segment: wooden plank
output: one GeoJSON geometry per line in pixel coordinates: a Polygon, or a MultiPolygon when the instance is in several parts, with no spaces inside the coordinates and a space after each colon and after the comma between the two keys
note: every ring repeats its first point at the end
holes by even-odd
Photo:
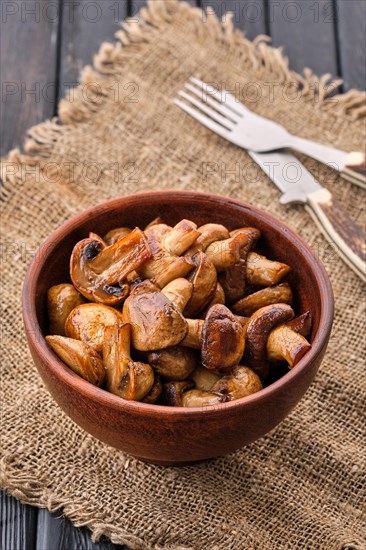
{"type": "Polygon", "coordinates": [[[284,46],[284,51],[290,60],[290,67],[298,72],[302,72],[304,67],[310,67],[318,76],[329,72],[335,77],[339,76],[339,71],[337,63],[336,36],[335,30],[336,22],[334,4],[328,0],[270,0],[268,17],[270,32],[273,39],[273,44],[277,46],[284,46]]]}
{"type": "Polygon", "coordinates": [[[9,496],[5,492],[0,490],[0,546],[1,550],[35,550],[36,533],[37,525],[37,509],[23,505],[14,498],[9,496]]]}
{"type": "MultiPolygon", "coordinates": [[[[72,550],[76,549],[89,550],[131,550],[127,546],[115,545],[106,539],[96,544],[91,541],[91,533],[88,529],[84,528],[79,529],[74,527],[69,519],[59,514],[51,514],[45,509],[39,509],[36,544],[36,550],[72,550]]],[[[25,547],[18,550],[25,550],[25,547]]]]}
{"type": "Polygon", "coordinates": [[[49,4],[47,0],[39,0],[35,2],[26,2],[18,0],[1,2],[0,43],[1,58],[0,69],[0,79],[2,83],[0,134],[0,154],[4,154],[13,147],[20,145],[23,141],[24,134],[29,127],[53,116],[55,109],[56,87],[57,47],[58,38],[59,12],[57,0],[49,4]]]}
{"type": "Polygon", "coordinates": [[[344,89],[348,90],[352,88],[357,88],[362,90],[366,90],[366,65],[365,61],[366,41],[365,23],[366,21],[366,4],[365,0],[337,0],[338,30],[338,42],[340,58],[342,79],[344,79],[344,89]]]}
{"type": "MultiPolygon", "coordinates": [[[[130,15],[135,18],[142,7],[143,7],[147,4],[147,0],[132,0],[131,5],[131,13],[130,15]]],[[[183,0],[188,3],[192,6],[196,6],[199,5],[199,0],[183,0]]],[[[155,2],[160,1],[160,2],[164,2],[164,0],[154,0],[155,2]]]]}
{"type": "Polygon", "coordinates": [[[212,7],[217,15],[221,19],[224,17],[226,12],[231,11],[234,15],[233,19],[235,27],[244,31],[247,38],[251,39],[260,34],[264,34],[267,32],[266,19],[266,4],[265,0],[202,0],[201,4],[203,8],[212,7]]]}
{"type": "Polygon", "coordinates": [[[62,20],[61,59],[59,91],[59,97],[64,96],[67,91],[78,83],[80,70],[86,65],[92,63],[94,54],[98,52],[100,45],[105,41],[113,42],[115,33],[119,28],[119,22],[126,18],[128,14],[128,0],[96,0],[92,1],[86,0],[70,0],[63,3],[62,20]]]}

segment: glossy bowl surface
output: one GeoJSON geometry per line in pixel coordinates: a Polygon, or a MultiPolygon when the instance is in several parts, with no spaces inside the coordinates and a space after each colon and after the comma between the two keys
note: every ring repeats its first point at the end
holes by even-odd
{"type": "Polygon", "coordinates": [[[289,413],[302,397],[314,378],[325,353],[333,320],[333,295],[330,283],[324,268],[314,253],[301,238],[280,221],[247,203],[217,195],[178,191],[144,193],[118,198],[95,207],[76,216],[61,227],[40,247],[27,273],[23,290],[23,315],[27,338],[34,361],[43,380],[54,399],[72,420],[99,440],[148,462],[167,465],[185,464],[229,453],[256,440],[277,426],[289,413]],[[118,226],[144,226],[160,214],[168,224],[173,225],[185,217],[200,225],[210,222],[222,223],[230,229],[252,225],[262,230],[262,252],[272,258],[289,264],[294,268],[289,280],[297,296],[295,306],[296,313],[310,310],[313,318],[312,348],[291,371],[256,394],[231,402],[205,408],[176,408],[125,401],[86,382],[64,365],[47,345],[44,337],[47,333],[46,292],[52,285],[69,281],[69,258],[74,245],[91,231],[102,234],[118,226]]]}

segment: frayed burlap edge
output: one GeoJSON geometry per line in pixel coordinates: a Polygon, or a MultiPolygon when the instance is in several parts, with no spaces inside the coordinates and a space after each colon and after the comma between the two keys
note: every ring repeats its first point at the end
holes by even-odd
{"type": "MultiPolygon", "coordinates": [[[[18,148],[11,151],[2,162],[1,174],[6,174],[1,191],[4,202],[14,187],[22,179],[22,166],[34,166],[52,157],[59,136],[72,127],[92,117],[96,110],[103,108],[103,96],[106,92],[104,85],[104,76],[113,74],[119,70],[126,56],[130,56],[138,48],[140,52],[148,48],[152,41],[159,40],[159,36],[175,15],[183,10],[197,27],[197,32],[213,36],[219,41],[223,40],[238,50],[238,65],[250,62],[251,66],[256,72],[259,81],[265,76],[267,82],[296,82],[301,90],[302,101],[307,102],[317,98],[317,108],[325,110],[331,106],[335,115],[355,120],[366,116],[366,93],[355,90],[334,96],[330,102],[330,96],[343,81],[332,80],[330,73],[317,78],[308,68],[302,75],[290,70],[288,60],[283,54],[281,48],[274,48],[269,45],[270,38],[264,35],[258,36],[254,42],[247,41],[240,31],[234,29],[231,16],[220,22],[212,11],[208,11],[206,25],[202,25],[202,10],[180,3],[176,0],[166,0],[159,2],[149,0],[148,7],[143,9],[140,13],[139,21],[129,20],[122,23],[122,29],[116,33],[117,43],[104,43],[94,58],[93,67],[87,65],[81,73],[80,86],[73,91],[73,102],[63,98],[59,106],[59,117],[35,126],[28,131],[23,154],[18,148]],[[97,83],[100,95],[96,101],[85,101],[81,88],[91,82],[97,83]],[[11,163],[15,168],[11,173],[6,168],[7,163],[11,163]],[[334,99],[338,101],[334,109],[334,99]]],[[[92,532],[94,542],[103,535],[109,537],[113,543],[126,544],[142,550],[150,548],[138,537],[132,536],[116,525],[109,525],[95,518],[95,514],[85,509],[84,502],[62,500],[48,487],[46,480],[33,481],[27,473],[21,474],[19,468],[19,458],[7,453],[0,462],[0,485],[16,498],[25,504],[48,509],[52,512],[62,511],[78,527],[87,526],[92,532]]],[[[163,550],[192,550],[182,546],[168,545],[163,550]]],[[[161,545],[155,545],[154,550],[162,550],[161,545]]]]}
{"type": "Polygon", "coordinates": [[[104,75],[112,75],[120,69],[126,56],[132,55],[130,45],[141,50],[148,49],[151,42],[159,39],[160,34],[175,15],[184,12],[197,27],[197,32],[203,33],[236,47],[238,52],[238,64],[250,62],[251,68],[255,70],[259,81],[265,76],[267,82],[296,83],[301,91],[301,100],[305,102],[316,100],[318,109],[325,110],[331,107],[333,115],[355,120],[366,116],[366,93],[352,88],[347,93],[334,95],[335,90],[343,83],[341,79],[333,80],[329,72],[318,78],[309,68],[305,68],[302,75],[290,70],[288,58],[284,56],[282,48],[274,48],[269,45],[271,38],[261,34],[252,42],[246,39],[242,32],[234,28],[231,13],[220,23],[212,9],[208,8],[205,16],[206,24],[202,25],[203,11],[199,8],[194,8],[177,0],[149,1],[147,7],[142,9],[138,18],[126,20],[122,24],[122,30],[116,31],[116,43],[103,43],[94,58],[93,67],[87,65],[81,73],[80,84],[73,92],[73,100],[62,99],[59,105],[59,117],[34,126],[28,131],[23,154],[17,149],[12,150],[3,161],[0,175],[4,176],[4,167],[8,162],[16,169],[9,175],[3,177],[2,196],[3,201],[11,189],[22,177],[21,165],[33,166],[50,158],[55,147],[60,134],[68,131],[68,127],[81,123],[92,117],[96,110],[103,108],[103,96],[107,94],[104,84],[104,75]],[[98,95],[86,102],[82,91],[84,86],[91,82],[98,85],[98,95]]]}

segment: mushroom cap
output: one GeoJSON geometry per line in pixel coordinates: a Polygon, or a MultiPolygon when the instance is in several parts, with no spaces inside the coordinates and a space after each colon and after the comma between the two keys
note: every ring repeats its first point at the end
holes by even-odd
{"type": "Polygon", "coordinates": [[[193,290],[193,286],[191,282],[184,278],[179,278],[172,281],[161,290],[162,294],[164,294],[172,303],[178,311],[182,312],[185,308],[187,303],[190,299],[192,295],[193,290]]]}
{"type": "Polygon", "coordinates": [[[252,228],[248,228],[248,231],[241,230],[227,239],[220,241],[214,242],[207,247],[206,254],[215,266],[218,272],[222,272],[239,264],[243,254],[246,256],[248,247],[259,237],[260,233],[259,231],[252,228]]]}
{"type": "Polygon", "coordinates": [[[148,355],[148,362],[158,374],[169,380],[184,380],[190,375],[197,365],[197,356],[195,352],[188,348],[180,346],[174,346],[162,350],[150,352],[148,355]]]}
{"type": "Polygon", "coordinates": [[[154,381],[154,383],[149,393],[142,400],[144,403],[155,404],[158,402],[162,395],[163,391],[163,384],[160,377],[158,377],[160,376],[155,374],[154,381]]]}
{"type": "Polygon", "coordinates": [[[271,331],[267,340],[267,356],[270,361],[287,361],[289,368],[293,368],[311,347],[308,341],[299,333],[293,330],[287,325],[280,325],[271,331]]]}
{"type": "Polygon", "coordinates": [[[203,366],[210,370],[216,370],[220,372],[226,371],[231,369],[239,364],[244,351],[244,333],[241,324],[227,307],[218,303],[210,309],[205,319],[202,334],[202,345],[201,356],[203,366]]]}
{"type": "Polygon", "coordinates": [[[160,292],[148,292],[135,295],[129,296],[124,304],[123,311],[123,321],[132,324],[132,341],[135,348],[141,351],[146,351],[159,350],[179,344],[186,334],[188,329],[187,323],[181,313],[177,311],[169,299],[160,292]]]}
{"type": "Polygon", "coordinates": [[[146,238],[137,227],[134,231],[111,246],[104,247],[100,240],[87,238],[77,243],[73,250],[70,261],[70,273],[73,284],[80,293],[89,300],[109,305],[118,305],[123,302],[129,291],[128,285],[124,284],[127,275],[135,270],[151,257],[151,253],[146,238]]]}
{"type": "Polygon", "coordinates": [[[69,284],[60,284],[51,287],[47,293],[47,309],[49,324],[49,333],[52,335],[58,335],[65,336],[65,323],[68,316],[73,309],[79,305],[84,303],[85,301],[81,294],[77,291],[73,285],[69,284]]]}
{"type": "Polygon", "coordinates": [[[288,322],[287,324],[291,329],[300,334],[306,338],[310,337],[312,326],[312,316],[309,310],[298,317],[288,322]]]}
{"type": "Polygon", "coordinates": [[[198,228],[198,231],[200,234],[195,242],[187,252],[187,254],[193,255],[199,251],[205,251],[210,244],[214,242],[224,240],[229,238],[230,234],[227,228],[222,225],[213,223],[208,223],[198,228]]]}
{"type": "Polygon", "coordinates": [[[218,282],[216,286],[215,292],[212,298],[212,299],[205,309],[201,312],[201,317],[203,320],[206,316],[211,307],[217,304],[220,304],[225,305],[226,297],[225,299],[225,294],[221,284],[218,282]]]}
{"type": "Polygon", "coordinates": [[[276,327],[291,320],[294,316],[293,310],[289,305],[280,303],[263,307],[256,311],[250,318],[246,328],[246,339],[245,356],[247,364],[263,379],[267,377],[269,370],[266,347],[269,333],[276,327]]]}
{"type": "Polygon", "coordinates": [[[209,303],[215,294],[217,286],[217,273],[214,265],[203,252],[198,252],[191,258],[196,267],[193,272],[191,272],[187,279],[193,284],[193,292],[185,308],[184,313],[185,317],[193,317],[199,314],[209,303]]]}
{"type": "Polygon", "coordinates": [[[212,391],[221,393],[226,396],[229,401],[248,396],[259,391],[263,387],[259,376],[251,369],[245,366],[238,365],[229,374],[223,377],[214,384],[211,389],[212,391]]]}
{"type": "Polygon", "coordinates": [[[74,339],[83,341],[96,351],[101,352],[103,348],[104,334],[106,327],[113,325],[116,326],[123,321],[122,315],[118,310],[102,304],[92,303],[86,303],[78,306],[72,310],[67,319],[65,325],[65,331],[67,336],[74,339]]]}
{"type": "Polygon", "coordinates": [[[183,219],[169,232],[164,235],[162,239],[162,245],[170,254],[179,256],[186,252],[189,248],[197,239],[200,235],[200,233],[197,229],[197,225],[193,222],[185,219],[183,219]]]}
{"type": "Polygon", "coordinates": [[[69,367],[77,374],[92,384],[99,387],[103,384],[105,377],[105,368],[102,359],[96,351],[84,342],[77,340],[57,335],[46,336],[46,341],[65,364],[69,367]]]}

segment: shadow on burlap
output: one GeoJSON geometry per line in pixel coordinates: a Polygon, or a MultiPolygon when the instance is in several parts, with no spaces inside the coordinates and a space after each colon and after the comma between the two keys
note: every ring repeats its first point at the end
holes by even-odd
{"type": "MultiPolygon", "coordinates": [[[[221,24],[214,17],[170,0],[154,0],[137,21],[128,23],[117,35],[118,43],[103,45],[92,67],[84,69],[81,86],[60,104],[60,119],[30,129],[23,153],[14,150],[3,162],[4,197],[2,221],[3,246],[2,277],[3,360],[1,370],[1,485],[22,502],[63,512],[78,526],[88,525],[96,539],[103,534],[117,543],[126,543],[136,549],[234,550],[288,548],[330,549],[365,548],[366,527],[360,504],[364,484],[364,406],[365,402],[364,351],[365,311],[364,286],[339,259],[320,234],[302,207],[280,207],[278,191],[252,163],[246,153],[207,131],[172,105],[172,98],[192,74],[229,89],[258,112],[285,124],[294,133],[348,150],[363,150],[365,143],[365,94],[355,91],[329,98],[329,78],[316,79],[308,70],[303,78],[290,71],[280,51],[269,47],[264,36],[251,44],[233,29],[229,18],[221,24]],[[300,233],[322,259],[330,275],[336,299],[335,323],[327,354],[314,383],[297,408],[276,430],[257,442],[233,454],[203,464],[177,469],[144,464],[100,443],[82,431],[60,411],[43,386],[26,347],[20,311],[21,286],[28,264],[37,247],[53,230],[76,213],[106,199],[142,190],[171,188],[215,192],[246,200],[279,217],[300,233]]],[[[364,192],[341,179],[331,169],[300,156],[301,160],[344,205],[359,224],[365,223],[364,192]]]]}

